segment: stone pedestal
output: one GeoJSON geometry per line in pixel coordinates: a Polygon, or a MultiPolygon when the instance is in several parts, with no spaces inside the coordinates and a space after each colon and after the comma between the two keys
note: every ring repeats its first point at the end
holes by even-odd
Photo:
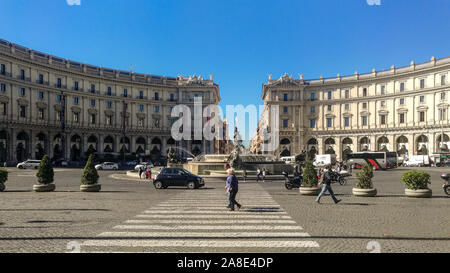
{"type": "Polygon", "coordinates": [[[33,185],[33,191],[38,192],[51,192],[55,190],[55,184],[53,183],[49,184],[39,184],[33,185]]]}

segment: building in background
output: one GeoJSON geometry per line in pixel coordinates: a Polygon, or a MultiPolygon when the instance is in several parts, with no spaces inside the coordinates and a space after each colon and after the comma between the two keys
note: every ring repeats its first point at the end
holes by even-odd
{"type": "Polygon", "coordinates": [[[263,85],[262,97],[266,106],[279,105],[279,117],[272,117],[267,110],[263,113],[256,133],[251,142],[252,153],[266,153],[261,149],[264,139],[261,132],[268,128],[271,118],[279,118],[279,147],[274,154],[278,156],[294,155],[304,151],[314,154],[336,154],[339,161],[345,159],[345,153],[364,151],[395,151],[401,156],[420,154],[429,155],[449,151],[450,140],[449,105],[450,87],[449,83],[450,71],[450,57],[439,59],[432,57],[430,61],[418,64],[412,62],[407,66],[397,68],[393,66],[388,70],[359,74],[326,78],[321,77],[313,80],[304,80],[301,74],[297,80],[288,75],[283,75],[277,80],[272,80],[270,75],[268,82],[263,85]]]}
{"type": "Polygon", "coordinates": [[[202,97],[204,107],[209,104],[217,105],[220,100],[219,86],[213,82],[212,75],[208,81],[199,76],[186,77],[182,76],[170,77],[135,73],[89,65],[39,52],[0,39],[0,162],[14,162],[30,159],[40,159],[46,153],[54,160],[63,159],[79,162],[92,153],[104,158],[151,159],[156,160],[165,156],[169,147],[174,147],[183,157],[193,153],[215,154],[215,141],[198,140],[176,141],[171,137],[171,127],[176,118],[171,117],[171,110],[175,105],[182,104],[189,106],[193,115],[194,97],[202,97]]]}

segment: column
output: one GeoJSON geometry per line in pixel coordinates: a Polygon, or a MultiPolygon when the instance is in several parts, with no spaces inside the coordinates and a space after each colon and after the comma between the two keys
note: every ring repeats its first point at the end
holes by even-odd
{"type": "Polygon", "coordinates": [[[340,137],[336,137],[335,140],[336,146],[335,144],[336,159],[337,161],[341,161],[343,160],[342,155],[342,137],[338,136],[340,137]]]}
{"type": "Polygon", "coordinates": [[[162,141],[161,148],[161,155],[163,156],[167,156],[166,146],[167,142],[167,137],[162,137],[161,140],[162,141]]]}
{"type": "Polygon", "coordinates": [[[130,153],[132,153],[136,152],[136,136],[134,135],[132,135],[130,141],[130,153]]]}
{"type": "Polygon", "coordinates": [[[104,150],[104,136],[103,134],[99,134],[98,137],[99,139],[98,140],[99,144],[98,151],[99,154],[103,154],[104,150]]]}
{"type": "Polygon", "coordinates": [[[9,160],[15,162],[16,160],[16,152],[15,154],[16,141],[15,130],[13,129],[10,130],[9,142],[10,156],[9,160]]]}
{"type": "Polygon", "coordinates": [[[28,158],[33,159],[35,159],[34,144],[34,137],[33,132],[31,129],[29,132],[29,142],[28,151],[29,155],[28,153],[28,158]]]}
{"type": "Polygon", "coordinates": [[[48,133],[48,143],[49,147],[48,152],[48,156],[51,158],[53,158],[53,135],[50,130],[48,133]]]}

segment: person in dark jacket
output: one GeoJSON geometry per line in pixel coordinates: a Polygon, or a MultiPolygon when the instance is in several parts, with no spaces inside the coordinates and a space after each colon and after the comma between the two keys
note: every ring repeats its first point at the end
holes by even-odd
{"type": "MultiPolygon", "coordinates": [[[[333,191],[331,187],[332,175],[331,165],[328,165],[325,172],[322,174],[323,178],[322,185],[322,189],[318,196],[317,195],[316,202],[318,204],[320,204],[320,199],[327,190],[330,194],[336,205],[338,203],[342,200],[338,200],[335,196],[333,191]]],[[[320,182],[319,185],[320,187],[320,182]]]]}
{"type": "Polygon", "coordinates": [[[238,180],[234,173],[234,170],[230,168],[230,169],[227,170],[228,178],[227,176],[226,187],[225,187],[229,196],[229,206],[231,211],[234,211],[234,207],[236,204],[239,210],[241,208],[241,204],[240,204],[236,201],[236,197],[238,190],[238,180]]]}

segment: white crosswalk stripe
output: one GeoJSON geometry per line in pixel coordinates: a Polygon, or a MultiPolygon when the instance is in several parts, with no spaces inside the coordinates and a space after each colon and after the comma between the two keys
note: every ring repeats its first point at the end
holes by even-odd
{"type": "Polygon", "coordinates": [[[213,252],[218,251],[222,252],[226,249],[231,252],[256,251],[275,249],[301,249],[320,246],[317,242],[307,239],[311,236],[290,217],[288,213],[258,184],[240,185],[238,197],[243,206],[241,210],[229,211],[226,207],[226,198],[222,187],[206,191],[185,191],[140,213],[133,218],[113,227],[113,231],[101,232],[96,239],[86,241],[82,243],[82,252],[213,252]]]}

